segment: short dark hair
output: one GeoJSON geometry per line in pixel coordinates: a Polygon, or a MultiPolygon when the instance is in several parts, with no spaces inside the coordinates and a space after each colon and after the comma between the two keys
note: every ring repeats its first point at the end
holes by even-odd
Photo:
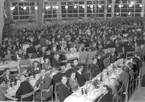
{"type": "Polygon", "coordinates": [[[10,68],[6,68],[5,71],[5,73],[8,69],[10,72],[10,68]]]}
{"type": "Polygon", "coordinates": [[[66,77],[67,78],[66,74],[65,76],[64,74],[61,79],[63,79],[63,77],[66,77]]]}

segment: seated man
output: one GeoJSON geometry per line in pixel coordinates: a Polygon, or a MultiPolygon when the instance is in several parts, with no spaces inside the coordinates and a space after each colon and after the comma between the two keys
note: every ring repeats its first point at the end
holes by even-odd
{"type": "Polygon", "coordinates": [[[9,99],[12,100],[17,101],[17,98],[14,98],[8,95],[6,92],[5,80],[2,78],[0,78],[0,102],[5,101],[7,100],[5,99],[9,99]]]}
{"type": "MultiPolygon", "coordinates": [[[[29,82],[27,80],[27,75],[26,77],[23,73],[20,77],[21,82],[20,86],[17,91],[16,94],[16,96],[18,99],[19,102],[21,99],[21,95],[23,95],[27,94],[31,92],[33,92],[33,88],[29,82]]],[[[28,97],[22,100],[25,101],[32,101],[33,100],[33,96],[29,96],[31,97],[28,97]]]]}
{"type": "Polygon", "coordinates": [[[70,89],[67,85],[67,82],[68,80],[66,76],[62,76],[61,82],[59,86],[58,87],[57,91],[59,100],[61,101],[59,102],[63,102],[65,99],[66,98],[70,95],[70,89]]]}
{"type": "Polygon", "coordinates": [[[83,66],[80,66],[78,69],[77,74],[76,72],[76,76],[78,83],[80,87],[84,85],[86,81],[86,79],[84,75],[82,74],[83,68],[83,66]]]}
{"type": "Polygon", "coordinates": [[[91,74],[92,78],[96,77],[100,72],[101,74],[101,71],[97,63],[97,58],[94,58],[93,63],[90,68],[91,70],[91,74]]]}
{"type": "Polygon", "coordinates": [[[59,82],[61,82],[61,77],[62,79],[63,73],[62,74],[61,69],[57,69],[57,75],[56,73],[53,77],[53,85],[54,85],[59,82]]]}
{"type": "MultiPolygon", "coordinates": [[[[41,99],[41,92],[43,89],[47,89],[46,90],[51,86],[52,82],[51,77],[50,78],[49,74],[46,74],[46,70],[44,69],[42,69],[41,72],[41,76],[37,81],[35,85],[35,90],[39,90],[38,91],[36,94],[35,99],[36,101],[40,101],[41,99]]],[[[44,97],[42,98],[46,98],[46,99],[50,97],[51,97],[52,93],[53,95],[53,90],[49,90],[51,91],[47,91],[43,92],[42,96],[44,97]]]]}

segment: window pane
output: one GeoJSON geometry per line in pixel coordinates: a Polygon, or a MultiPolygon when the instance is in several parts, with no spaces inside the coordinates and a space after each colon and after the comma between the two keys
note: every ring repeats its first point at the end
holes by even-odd
{"type": "Polygon", "coordinates": [[[18,20],[20,18],[17,16],[13,16],[14,21],[15,20],[18,20]]]}

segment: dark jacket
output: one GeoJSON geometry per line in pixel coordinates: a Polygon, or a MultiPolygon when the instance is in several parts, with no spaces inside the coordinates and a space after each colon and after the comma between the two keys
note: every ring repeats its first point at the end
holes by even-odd
{"type": "Polygon", "coordinates": [[[84,75],[77,72],[76,77],[78,81],[78,83],[80,87],[84,85],[86,81],[86,79],[84,75]]]}
{"type": "Polygon", "coordinates": [[[57,74],[53,76],[53,84],[60,82],[61,82],[61,79],[63,75],[63,73],[59,72],[57,74]]]}
{"type": "MultiPolygon", "coordinates": [[[[16,93],[16,99],[17,97],[19,102],[21,99],[21,95],[24,95],[33,91],[33,87],[31,85],[28,81],[25,81],[21,83],[19,88],[18,89],[16,93]]],[[[33,96],[31,96],[29,97],[22,100],[24,101],[32,101],[33,100],[33,96]]]]}
{"type": "Polygon", "coordinates": [[[67,87],[62,83],[60,83],[60,85],[58,87],[57,94],[58,92],[58,97],[60,101],[61,102],[63,102],[65,99],[66,98],[70,95],[70,89],[67,87]]]}
{"type": "Polygon", "coordinates": [[[68,69],[65,73],[66,76],[69,77],[70,77],[72,73],[74,70],[72,69],[68,69]]]}
{"type": "Polygon", "coordinates": [[[92,64],[90,70],[91,68],[91,72],[92,78],[96,77],[100,72],[101,74],[101,71],[98,65],[92,64]]]}

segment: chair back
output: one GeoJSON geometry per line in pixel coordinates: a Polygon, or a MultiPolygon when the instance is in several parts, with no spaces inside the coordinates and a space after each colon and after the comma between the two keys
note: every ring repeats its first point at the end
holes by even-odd
{"type": "MultiPolygon", "coordinates": [[[[47,92],[48,93],[48,92],[52,92],[52,95],[50,96],[53,101],[53,85],[51,85],[48,89],[43,89],[41,90],[41,102],[42,102],[47,99],[47,98],[43,97],[43,92],[47,92]]],[[[48,98],[49,98],[49,97],[48,98]]]]}
{"type": "Polygon", "coordinates": [[[33,91],[24,95],[21,95],[21,102],[24,101],[22,100],[31,96],[33,96],[33,100],[29,100],[32,101],[34,100],[34,93],[36,92],[33,91]]]}
{"type": "Polygon", "coordinates": [[[124,54],[125,55],[123,51],[122,53],[118,53],[118,55],[122,58],[124,58],[124,54]]]}
{"type": "Polygon", "coordinates": [[[60,84],[60,82],[56,83],[55,84],[55,93],[54,91],[55,95],[55,101],[59,100],[58,99],[57,89],[60,84]]]}
{"type": "Polygon", "coordinates": [[[101,102],[99,101],[108,93],[104,93],[106,94],[101,95],[97,101],[97,102],[101,102]]]}
{"type": "Polygon", "coordinates": [[[118,96],[116,102],[123,102],[123,94],[124,86],[122,85],[118,91],[117,94],[118,96]]]}
{"type": "Polygon", "coordinates": [[[134,57],[134,51],[130,52],[126,52],[126,58],[130,58],[134,57]]]}

